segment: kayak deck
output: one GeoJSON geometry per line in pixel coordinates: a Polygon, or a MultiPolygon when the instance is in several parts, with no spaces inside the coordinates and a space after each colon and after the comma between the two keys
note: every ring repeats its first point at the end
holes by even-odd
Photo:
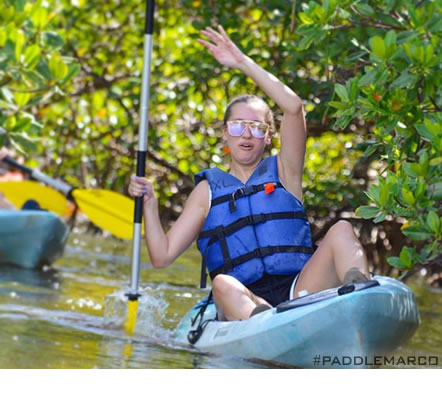
{"type": "MultiPolygon", "coordinates": [[[[203,317],[205,326],[200,337],[193,346],[201,351],[233,355],[249,359],[260,359],[303,368],[367,367],[367,361],[374,357],[387,355],[413,335],[420,322],[414,294],[407,286],[392,278],[378,276],[374,278],[378,285],[340,294],[337,288],[311,295],[313,302],[306,301],[309,296],[284,303],[277,307],[259,314],[245,321],[215,321],[216,311],[213,303],[208,305],[203,317]],[[337,361],[334,365],[324,364],[324,357],[337,361]],[[364,359],[364,364],[356,365],[354,361],[364,359]],[[315,301],[315,297],[322,297],[320,301],[315,301]],[[345,366],[340,360],[348,362],[345,366]],[[305,304],[296,306],[296,302],[305,304]]],[[[189,344],[188,333],[198,327],[199,317],[192,326],[192,321],[200,309],[200,305],[196,305],[184,318],[176,329],[176,340],[182,344],[189,344]]]]}
{"type": "Polygon", "coordinates": [[[69,230],[66,224],[56,215],[49,212],[43,211],[19,210],[21,211],[0,210],[0,264],[5,265],[12,265],[27,268],[35,268],[52,263],[62,255],[68,236],[69,230]]]}

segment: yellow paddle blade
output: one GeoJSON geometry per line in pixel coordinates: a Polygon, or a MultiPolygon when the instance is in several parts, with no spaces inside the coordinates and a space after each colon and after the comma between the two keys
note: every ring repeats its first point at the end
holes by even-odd
{"type": "Polygon", "coordinates": [[[99,189],[74,189],[72,195],[80,209],[93,223],[103,229],[108,231],[115,236],[124,239],[132,239],[133,235],[134,201],[128,197],[118,193],[107,190],[99,189]]]}
{"type": "Polygon", "coordinates": [[[0,190],[12,204],[14,204],[19,210],[27,200],[33,200],[37,201],[42,209],[48,210],[62,216],[67,215],[71,213],[68,207],[68,201],[64,196],[55,190],[34,181],[8,181],[4,182],[0,182],[0,190]]]}
{"type": "Polygon", "coordinates": [[[128,305],[128,312],[127,319],[125,322],[124,327],[127,334],[132,335],[133,335],[134,331],[135,331],[136,321],[138,306],[138,300],[129,300],[128,305]]]}

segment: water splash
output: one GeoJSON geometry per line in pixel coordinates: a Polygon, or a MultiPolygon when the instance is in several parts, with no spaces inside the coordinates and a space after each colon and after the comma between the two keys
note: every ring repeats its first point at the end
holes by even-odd
{"type": "MultiPolygon", "coordinates": [[[[168,302],[164,299],[163,292],[160,288],[152,286],[147,286],[139,291],[140,296],[138,300],[138,307],[134,335],[167,340],[172,336],[172,332],[166,329],[162,326],[162,322],[165,318],[168,302]]],[[[128,298],[125,294],[129,292],[129,288],[125,288],[107,296],[105,304],[104,321],[106,327],[116,329],[123,329],[123,326],[128,316],[128,298]]]]}

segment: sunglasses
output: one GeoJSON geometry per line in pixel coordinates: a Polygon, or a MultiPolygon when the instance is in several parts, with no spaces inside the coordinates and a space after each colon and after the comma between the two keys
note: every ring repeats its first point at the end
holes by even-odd
{"type": "Polygon", "coordinates": [[[243,135],[247,127],[249,127],[251,133],[254,137],[259,138],[264,138],[269,129],[269,125],[265,123],[255,121],[243,120],[232,120],[227,122],[228,133],[232,136],[239,137],[243,135]]]}

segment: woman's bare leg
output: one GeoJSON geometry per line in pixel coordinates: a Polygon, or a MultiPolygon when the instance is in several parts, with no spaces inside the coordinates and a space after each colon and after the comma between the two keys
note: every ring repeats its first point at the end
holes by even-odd
{"type": "Polygon", "coordinates": [[[212,282],[212,292],[218,315],[218,320],[244,320],[249,319],[250,315],[257,305],[262,304],[268,304],[265,300],[255,295],[234,277],[228,275],[220,274],[215,277],[212,282]]]}
{"type": "Polygon", "coordinates": [[[306,290],[311,293],[342,285],[345,275],[351,268],[356,268],[369,280],[369,273],[367,260],[361,244],[355,234],[351,224],[345,221],[340,221],[331,227],[313,255],[302,270],[296,283],[294,297],[298,297],[299,291],[306,290]]]}

